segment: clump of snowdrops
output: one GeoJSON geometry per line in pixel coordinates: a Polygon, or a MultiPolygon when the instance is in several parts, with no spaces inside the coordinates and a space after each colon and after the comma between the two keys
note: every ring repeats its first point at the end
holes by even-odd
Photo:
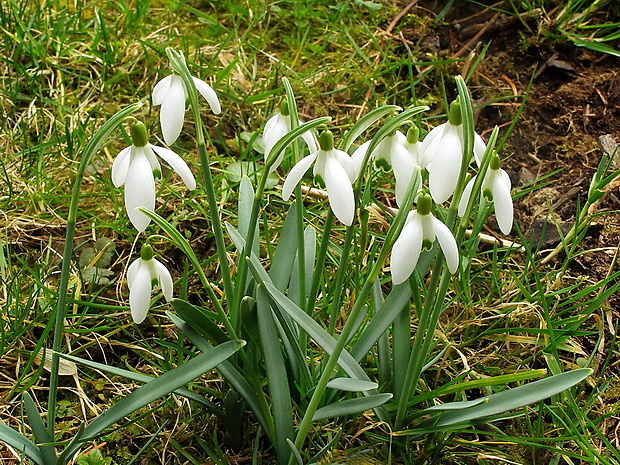
{"type": "MultiPolygon", "coordinates": [[[[328,116],[301,123],[292,87],[285,78],[281,109],[267,121],[263,131],[264,166],[254,183],[244,176],[238,187],[238,224],[223,223],[211,172],[200,110],[202,95],[216,115],[222,110],[217,94],[205,81],[192,76],[181,53],[168,49],[172,72],[153,87],[152,104],[161,106],[160,122],[164,141],[171,147],[182,132],[188,107],[193,118],[201,171],[200,188],[204,191],[217,250],[219,276],[206,276],[202,264],[207,257],[196,256],[184,235],[156,212],[156,185],[161,177],[161,161],[170,166],[189,191],[197,188],[194,167],[171,149],[150,144],[145,124],[136,118],[141,105],[131,105],[117,113],[95,134],[83,152],[70,206],[52,349],[52,363],[47,415],[41,417],[29,392],[23,393],[23,405],[34,440],[0,423],[0,439],[39,465],[67,464],[86,442],[103,434],[106,429],[151,402],[174,392],[226,417],[222,407],[183,386],[215,368],[230,386],[230,392],[268,441],[277,464],[312,463],[338,444],[339,434],[328,444],[309,442],[308,436],[325,421],[343,421],[372,410],[379,422],[394,433],[394,447],[406,450],[408,441],[425,434],[449,431],[493,419],[500,413],[540,401],[573,386],[589,375],[590,369],[568,371],[475,399],[438,402],[444,390],[420,391],[422,376],[440,359],[446,348],[434,336],[441,314],[456,302],[447,296],[455,276],[466,283],[482,227],[493,212],[500,231],[509,236],[513,223],[511,184],[495,149],[499,129],[495,128],[486,143],[474,130],[471,100],[464,80],[456,76],[457,99],[449,105],[447,120],[422,137],[421,123],[426,107],[383,106],[372,110],[343,133],[333,134],[328,116]],[[110,171],[114,186],[122,189],[129,222],[136,228],[140,252],[126,269],[131,315],[136,324],[143,324],[158,287],[171,307],[167,315],[196,348],[196,357],[155,378],[63,354],[62,345],[76,216],[82,178],[91,157],[115,136],[120,125],[129,125],[132,145],[119,152],[110,171]],[[70,441],[58,442],[56,425],[59,358],[123,375],[146,384],[82,426],[70,441]],[[152,245],[163,236],[186,255],[207,296],[200,306],[174,297],[174,280],[152,245]],[[289,206],[279,234],[261,228],[258,218],[268,206],[264,190],[270,173],[278,172],[285,157],[291,159],[280,194],[289,206]],[[375,200],[378,169],[393,173],[393,195],[399,209],[387,209],[375,200]],[[318,201],[327,200],[320,229],[306,222],[306,179],[318,201]],[[392,218],[385,235],[368,226],[370,209],[392,218]],[[262,257],[258,239],[277,243],[274,254],[262,257]],[[327,275],[329,257],[336,257],[336,270],[327,275]],[[230,248],[237,253],[235,267],[230,267],[230,248]]],[[[242,438],[228,438],[237,445],[242,438]]]]}

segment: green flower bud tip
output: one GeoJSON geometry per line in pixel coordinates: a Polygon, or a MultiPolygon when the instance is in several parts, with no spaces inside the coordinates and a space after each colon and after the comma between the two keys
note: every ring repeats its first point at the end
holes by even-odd
{"type": "Polygon", "coordinates": [[[328,130],[324,130],[319,136],[319,143],[320,149],[324,151],[328,151],[332,150],[334,146],[333,141],[333,133],[328,130]]]}
{"type": "Polygon", "coordinates": [[[462,124],[461,109],[461,105],[459,101],[455,99],[450,105],[449,113],[448,118],[449,121],[452,125],[457,126],[462,124]]]}
{"type": "Polygon", "coordinates": [[[290,114],[288,102],[289,101],[285,100],[281,102],[280,107],[280,111],[281,115],[285,116],[289,116],[290,114]]]}
{"type": "Polygon", "coordinates": [[[499,170],[500,168],[500,159],[498,155],[494,153],[494,154],[491,155],[490,164],[490,169],[493,170],[499,170]]]}
{"type": "Polygon", "coordinates": [[[131,124],[130,133],[133,145],[136,147],[145,147],[148,143],[148,136],[146,126],[141,121],[137,121],[131,124]]]}
{"type": "Polygon", "coordinates": [[[414,125],[409,128],[407,132],[407,142],[410,144],[414,144],[418,142],[419,138],[420,131],[418,127],[414,125]]]}
{"type": "Polygon", "coordinates": [[[141,248],[141,259],[145,261],[148,261],[153,259],[153,251],[152,247],[148,244],[143,244],[141,248]]]}
{"type": "Polygon", "coordinates": [[[417,212],[421,215],[426,215],[430,214],[432,207],[432,200],[431,196],[426,193],[422,193],[418,195],[417,204],[417,212]]]}

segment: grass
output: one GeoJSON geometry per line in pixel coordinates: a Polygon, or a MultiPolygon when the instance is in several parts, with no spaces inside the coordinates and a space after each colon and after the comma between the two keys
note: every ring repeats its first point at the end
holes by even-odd
{"type": "MultiPolygon", "coordinates": [[[[357,116],[382,104],[430,104],[436,117],[447,100],[440,77],[464,70],[465,59],[424,52],[422,36],[417,44],[400,41],[395,33],[413,24],[432,34],[442,26],[418,12],[404,17],[392,35],[382,33],[401,9],[398,5],[374,2],[275,1],[248,0],[242,3],[170,2],[138,0],[131,2],[25,2],[6,0],[0,7],[0,108],[2,119],[0,135],[0,206],[3,218],[0,263],[2,318],[0,329],[0,419],[18,428],[22,417],[18,393],[29,389],[42,399],[49,377],[36,355],[46,344],[57,294],[58,269],[71,186],[80,152],[98,127],[122,106],[139,100],[145,103],[143,115],[153,135],[158,134],[156,112],[149,104],[152,85],[169,71],[165,47],[183,50],[195,75],[208,79],[218,91],[224,108],[223,116],[203,115],[209,129],[212,168],[226,217],[236,225],[236,186],[223,172],[232,162],[263,160],[243,135],[258,132],[284,95],[280,78],[285,75],[293,82],[303,119],[332,115],[334,131],[345,130],[357,116]]],[[[404,441],[367,416],[345,423],[326,423],[311,434],[313,449],[327,448],[321,463],[424,463],[494,463],[620,463],[620,455],[611,435],[618,383],[616,368],[618,350],[608,327],[620,287],[615,259],[589,248],[583,234],[566,246],[569,252],[548,266],[539,265],[544,255],[534,247],[520,253],[489,247],[471,267],[471,283],[458,284],[449,296],[463,303],[446,309],[435,332],[446,348],[435,367],[420,382],[420,396],[451,382],[476,383],[470,392],[486,396],[504,387],[483,384],[489,376],[540,368],[554,374],[567,367],[590,366],[597,371],[581,392],[575,389],[542,403],[502,416],[495,422],[404,441]],[[604,262],[603,272],[588,272],[575,264],[591,255],[604,262]],[[405,441],[407,454],[396,456],[389,445],[405,441]]],[[[121,192],[112,186],[109,173],[113,158],[129,141],[121,134],[94,159],[83,187],[75,246],[76,258],[99,239],[109,238],[116,251],[104,268],[115,272],[107,283],[88,282],[79,268],[74,270],[75,293],[67,323],[67,346],[74,355],[152,375],[162,374],[190,357],[194,351],[163,313],[170,308],[159,300],[144,326],[131,324],[122,274],[130,258],[132,230],[125,218],[121,192]]],[[[128,426],[111,432],[84,450],[99,447],[118,464],[148,460],[155,463],[271,463],[265,439],[251,418],[244,417],[242,444],[223,434],[246,407],[217,375],[209,375],[188,386],[224,406],[224,417],[173,396],[140,411],[128,426]]],[[[58,428],[67,439],[93,409],[102,409],[137,386],[125,379],[80,367],[78,379],[62,378],[58,428]]],[[[195,250],[205,257],[214,255],[204,193],[178,194],[176,175],[158,191],[158,212],[185,232],[195,250]]],[[[207,300],[181,255],[162,241],[163,259],[179,281],[182,297],[207,300]]],[[[589,23],[577,13],[577,1],[566,8],[549,34],[578,43],[589,23]]],[[[262,219],[272,233],[283,227],[278,187],[266,192],[272,200],[262,219]]],[[[181,139],[175,148],[198,169],[193,140],[181,139]]],[[[216,261],[213,257],[203,262],[217,292],[221,292],[216,261]]],[[[342,251],[336,244],[329,250],[326,269],[335,274],[342,251]]],[[[309,219],[319,230],[324,216],[319,206],[309,206],[309,219]]],[[[600,26],[607,38],[593,43],[608,43],[616,33],[600,26]]],[[[441,390],[437,394],[442,401],[460,400],[441,390]]],[[[370,226],[383,235],[380,215],[370,226]]],[[[272,254],[275,245],[262,240],[261,247],[272,254]]],[[[330,296],[324,295],[316,307],[327,308],[330,296]]],[[[9,451],[0,449],[0,457],[11,456],[9,451]]]]}

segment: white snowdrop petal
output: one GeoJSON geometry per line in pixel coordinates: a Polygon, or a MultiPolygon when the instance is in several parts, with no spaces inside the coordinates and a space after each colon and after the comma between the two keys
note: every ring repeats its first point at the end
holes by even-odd
{"type": "Polygon", "coordinates": [[[410,277],[416,266],[421,252],[422,244],[422,230],[418,221],[409,221],[403,228],[398,238],[394,243],[391,253],[390,267],[393,284],[397,285],[403,283],[410,277]]]}
{"type": "Polygon", "coordinates": [[[458,210],[458,216],[463,217],[471,196],[472,190],[477,176],[473,176],[466,185],[463,191],[462,196],[459,203],[458,210]]]}
{"type": "Polygon", "coordinates": [[[130,306],[132,317],[136,324],[139,324],[145,320],[150,304],[151,286],[151,275],[148,266],[139,266],[133,278],[133,284],[130,290],[129,296],[130,306]]]}
{"type": "Polygon", "coordinates": [[[124,184],[126,179],[127,173],[129,169],[131,158],[131,153],[132,145],[122,150],[114,159],[111,172],[111,176],[114,186],[118,188],[124,184]]]}
{"type": "Polygon", "coordinates": [[[173,296],[173,282],[172,277],[169,271],[162,263],[153,258],[159,284],[166,301],[170,302],[173,296]]]}
{"type": "Polygon", "coordinates": [[[444,202],[451,196],[455,189],[459,177],[462,161],[462,145],[456,129],[446,130],[441,140],[437,140],[432,144],[434,152],[434,157],[429,170],[429,188],[433,199],[436,203],[440,204],[444,202]]]}
{"type": "Polygon", "coordinates": [[[136,150],[142,150],[148,161],[151,166],[151,171],[157,171],[161,173],[161,165],[152,149],[151,145],[147,143],[145,147],[136,148],[136,150]]]}
{"type": "Polygon", "coordinates": [[[144,231],[150,222],[150,219],[140,211],[136,210],[137,207],[144,207],[151,210],[155,209],[155,183],[150,164],[143,153],[137,153],[131,163],[127,176],[125,187],[125,205],[130,220],[136,229],[140,232],[144,231]]]}
{"type": "Polygon", "coordinates": [[[437,126],[430,131],[420,143],[419,151],[420,157],[420,166],[426,166],[432,162],[435,155],[435,150],[436,148],[433,143],[437,139],[442,137],[444,132],[447,128],[448,123],[444,123],[438,126],[437,126]]]}
{"type": "Polygon", "coordinates": [[[140,266],[141,259],[139,258],[135,260],[129,265],[129,266],[127,270],[127,274],[126,278],[128,286],[131,290],[132,284],[138,269],[141,265],[140,266]]]}
{"type": "Polygon", "coordinates": [[[213,113],[217,115],[221,113],[221,108],[219,100],[216,93],[211,86],[202,80],[195,77],[192,77],[194,83],[198,92],[206,99],[213,113]]]}
{"type": "MultiPolygon", "coordinates": [[[[264,156],[265,162],[266,162],[273,148],[281,138],[285,136],[290,130],[289,118],[283,116],[279,114],[277,114],[269,120],[268,125],[266,125],[263,135],[263,139],[265,147],[264,156]]],[[[281,163],[284,157],[284,151],[282,151],[270,168],[270,173],[275,171],[281,163]]]]}
{"type": "Polygon", "coordinates": [[[284,200],[288,200],[293,190],[297,185],[315,160],[316,160],[318,151],[303,158],[292,168],[287,177],[284,183],[282,190],[282,197],[284,200]]]}
{"type": "Polygon", "coordinates": [[[445,258],[449,271],[453,274],[458,270],[459,258],[458,247],[450,229],[438,219],[434,217],[432,217],[435,233],[445,258]]]}
{"type": "Polygon", "coordinates": [[[302,137],[306,144],[310,153],[313,153],[317,151],[319,147],[315,136],[311,131],[308,131],[304,133],[303,132],[302,137]]]}
{"type": "Polygon", "coordinates": [[[486,144],[482,138],[478,133],[474,132],[474,146],[473,150],[475,159],[478,166],[480,166],[482,162],[482,159],[486,150],[486,144]]]}
{"type": "Polygon", "coordinates": [[[173,76],[172,81],[162,103],[160,115],[160,122],[163,136],[166,144],[171,145],[176,141],[183,127],[185,110],[185,91],[183,87],[181,78],[178,76],[173,76]]]}
{"type": "Polygon", "coordinates": [[[413,155],[402,145],[394,146],[391,156],[392,158],[392,165],[396,183],[395,186],[396,202],[400,207],[405,199],[405,195],[415,169],[418,165],[413,155]]]}
{"type": "Polygon", "coordinates": [[[323,176],[325,183],[330,205],[336,217],[346,226],[350,226],[353,222],[355,214],[355,202],[353,190],[349,176],[343,166],[339,163],[334,155],[328,154],[325,161],[325,171],[323,176]]]}
{"type": "Polygon", "coordinates": [[[512,228],[514,215],[513,204],[509,187],[500,172],[498,175],[494,177],[492,187],[492,192],[496,218],[497,222],[502,233],[506,235],[510,233],[512,228]]]}
{"type": "Polygon", "coordinates": [[[177,154],[172,150],[162,147],[151,145],[149,144],[150,148],[170,166],[182,179],[187,188],[193,191],[196,187],[196,182],[194,176],[186,162],[177,154]]]}
{"type": "Polygon", "coordinates": [[[171,84],[173,75],[171,74],[160,80],[155,86],[152,93],[153,106],[161,105],[165,96],[169,89],[171,84]]]}
{"type": "Polygon", "coordinates": [[[352,183],[357,179],[358,171],[355,166],[350,155],[343,151],[337,149],[333,149],[331,153],[333,154],[337,161],[344,169],[348,176],[351,183],[352,183]]]}
{"type": "Polygon", "coordinates": [[[351,156],[352,163],[356,173],[356,178],[359,176],[362,164],[367,152],[370,145],[372,141],[370,140],[365,142],[356,149],[351,156]]]}

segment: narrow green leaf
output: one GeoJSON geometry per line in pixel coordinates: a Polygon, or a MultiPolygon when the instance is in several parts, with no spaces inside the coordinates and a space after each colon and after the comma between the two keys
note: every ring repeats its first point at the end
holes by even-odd
{"type": "Polygon", "coordinates": [[[394,105],[387,105],[371,111],[358,120],[343,137],[343,151],[348,152],[349,149],[358,137],[377,121],[383,117],[402,110],[401,107],[394,105]]]}
{"type": "Polygon", "coordinates": [[[269,300],[263,287],[259,285],[257,293],[258,324],[260,333],[261,346],[263,350],[267,379],[273,412],[274,421],[277,426],[275,430],[276,439],[275,444],[279,462],[283,463],[290,456],[287,441],[293,438],[292,402],[289,389],[287,371],[269,300]]]}
{"type": "Polygon", "coordinates": [[[357,414],[381,406],[392,398],[392,394],[388,393],[374,395],[341,401],[318,409],[313,417],[313,421],[336,417],[340,417],[357,414]]]}
{"type": "Polygon", "coordinates": [[[230,339],[215,322],[209,316],[206,310],[196,306],[184,300],[178,298],[174,298],[169,302],[183,320],[192,326],[195,330],[214,344],[220,344],[228,341],[230,339]]]}
{"type": "Polygon", "coordinates": [[[304,464],[303,460],[299,451],[292,440],[288,439],[287,438],[287,443],[294,456],[295,459],[298,465],[304,465],[304,464]]]}
{"type": "MultiPolygon", "coordinates": [[[[258,387],[252,386],[247,380],[232,363],[228,361],[223,361],[217,368],[227,381],[239,394],[246,402],[266,434],[273,443],[274,439],[274,433],[273,420],[264,400],[261,402],[259,395],[263,396],[263,391],[258,387]]],[[[187,323],[176,315],[170,313],[166,313],[173,322],[194,345],[202,352],[206,352],[212,349],[211,343],[203,337],[187,323]]]]}
{"type": "Polygon", "coordinates": [[[481,398],[469,401],[464,401],[452,402],[441,404],[435,405],[429,408],[425,409],[425,412],[432,411],[439,411],[460,410],[469,408],[473,407],[482,403],[488,402],[488,397],[483,397],[485,398],[481,398]]]}
{"type": "MultiPolygon", "coordinates": [[[[61,358],[72,361],[72,362],[98,370],[135,381],[143,383],[147,383],[155,379],[155,377],[141,373],[99,363],[67,354],[58,354],[61,358]]],[[[184,388],[181,388],[173,391],[173,393],[194,401],[214,410],[215,413],[219,413],[217,406],[202,396],[189,390],[184,388]]]]}
{"type": "Polygon", "coordinates": [[[431,418],[420,425],[421,428],[431,426],[437,428],[479,419],[495,415],[538,402],[557,394],[569,388],[582,381],[591,374],[592,370],[586,368],[566,372],[504,391],[482,398],[480,404],[471,407],[449,411],[431,418]]]}
{"type": "MultiPolygon", "coordinates": [[[[231,356],[245,345],[245,341],[235,340],[227,342],[197,356],[191,360],[165,373],[161,376],[146,384],[122,399],[90,423],[84,430],[84,440],[89,440],[101,434],[104,430],[127,416],[152,402],[161,398],[199,377],[217,366],[231,356]]],[[[75,447],[77,452],[77,444],[75,447]]]]}
{"type": "Polygon", "coordinates": [[[284,292],[290,280],[297,251],[296,227],[297,223],[297,210],[294,205],[291,205],[285,219],[280,234],[270,269],[269,274],[274,285],[280,290],[284,292]]]}
{"type": "Polygon", "coordinates": [[[36,441],[46,464],[50,465],[54,465],[56,461],[56,456],[55,447],[51,445],[54,441],[50,436],[31,395],[27,392],[24,392],[22,397],[24,406],[28,420],[36,441]],[[42,444],[51,444],[49,445],[40,445],[42,444]]]}
{"type": "Polygon", "coordinates": [[[399,286],[395,286],[383,303],[380,308],[375,311],[375,314],[365,327],[351,350],[351,354],[357,362],[361,362],[374,345],[385,332],[403,309],[410,302],[411,292],[410,285],[406,282],[399,286]]]}
{"type": "Polygon", "coordinates": [[[378,384],[374,382],[369,381],[350,378],[341,377],[339,378],[335,378],[329,381],[327,385],[328,388],[336,389],[344,391],[357,392],[372,390],[378,388],[378,384]]]}
{"type": "Polygon", "coordinates": [[[43,456],[39,448],[19,432],[13,429],[0,420],[0,442],[3,442],[12,447],[16,450],[22,453],[38,465],[47,465],[43,456]]]}

